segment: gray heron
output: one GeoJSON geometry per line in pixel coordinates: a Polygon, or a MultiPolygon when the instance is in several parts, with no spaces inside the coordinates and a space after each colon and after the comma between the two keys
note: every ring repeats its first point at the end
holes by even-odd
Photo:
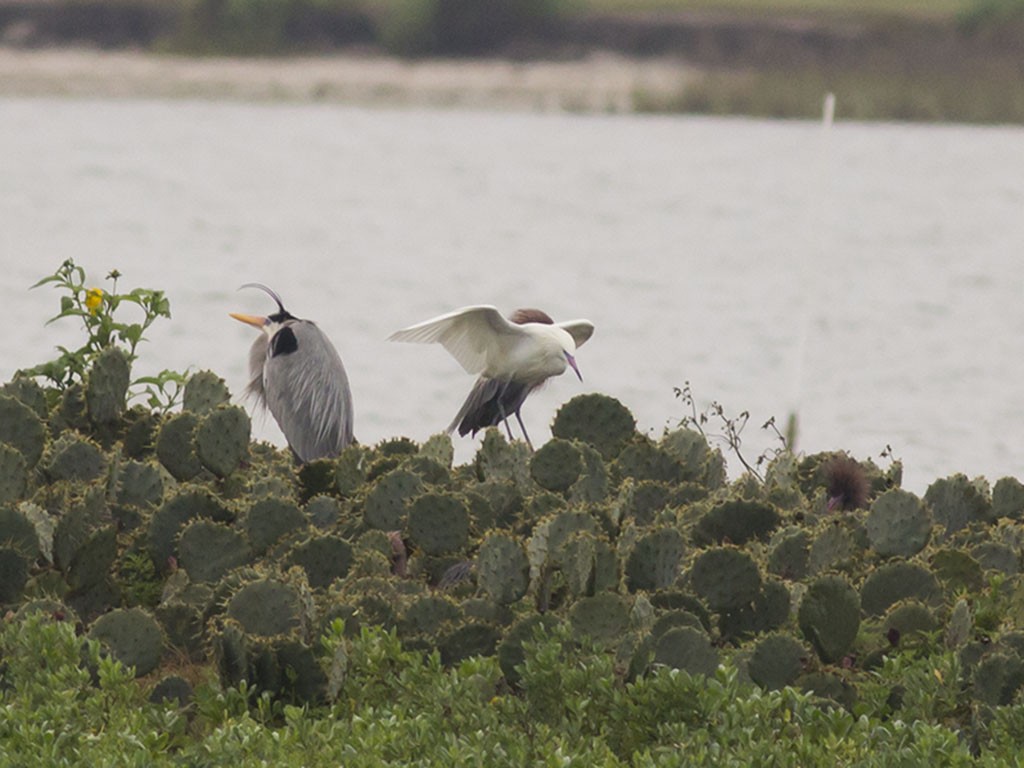
{"type": "Polygon", "coordinates": [[[592,336],[594,325],[582,319],[556,323],[543,311],[532,309],[519,309],[506,320],[494,306],[478,305],[463,308],[392,333],[388,340],[423,343],[441,343],[466,371],[480,376],[447,431],[457,430],[463,436],[503,422],[511,440],[512,434],[507,417],[515,415],[528,447],[533,448],[520,414],[521,408],[529,394],[550,378],[561,374],[570,367],[582,381],[575,359],[576,350],[592,336]]]}
{"type": "Polygon", "coordinates": [[[297,459],[302,463],[336,455],[353,441],[353,414],[352,397],[347,375],[337,350],[324,333],[311,321],[297,318],[287,311],[277,293],[263,284],[247,283],[242,288],[257,288],[267,293],[277,304],[278,311],[268,317],[231,313],[231,317],[262,331],[251,347],[249,359],[250,379],[246,393],[255,397],[258,404],[270,411],[297,459]]]}

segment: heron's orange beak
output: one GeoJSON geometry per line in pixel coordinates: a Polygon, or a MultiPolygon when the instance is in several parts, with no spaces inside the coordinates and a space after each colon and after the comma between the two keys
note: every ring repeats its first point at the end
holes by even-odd
{"type": "Polygon", "coordinates": [[[265,317],[234,313],[229,313],[231,317],[242,322],[250,325],[262,330],[262,329],[267,323],[269,319],[265,317]]]}

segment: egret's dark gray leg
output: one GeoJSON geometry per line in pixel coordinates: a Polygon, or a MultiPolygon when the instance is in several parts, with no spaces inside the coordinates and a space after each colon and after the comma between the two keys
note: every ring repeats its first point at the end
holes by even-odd
{"type": "Polygon", "coordinates": [[[514,412],[516,417],[523,434],[524,439],[531,451],[535,450],[534,449],[531,442],[525,427],[525,425],[521,417],[519,409],[514,412]]]}
{"type": "Polygon", "coordinates": [[[505,410],[502,402],[502,398],[507,390],[511,382],[509,381],[504,381],[497,395],[497,404],[510,441],[514,440],[508,420],[508,416],[505,410]]]}

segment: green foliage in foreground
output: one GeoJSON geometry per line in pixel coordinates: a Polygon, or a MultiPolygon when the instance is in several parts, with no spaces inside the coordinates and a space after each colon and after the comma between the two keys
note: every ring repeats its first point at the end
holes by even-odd
{"type": "MultiPolygon", "coordinates": [[[[1013,765],[1024,725],[1024,705],[1004,709],[990,727],[993,748],[976,760],[955,733],[939,723],[885,719],[876,712],[857,716],[789,688],[768,692],[740,683],[736,671],[722,666],[713,678],[692,677],[678,670],[662,670],[630,684],[618,683],[609,657],[572,645],[564,635],[546,636],[527,646],[520,696],[501,689],[502,674],[495,658],[473,658],[446,670],[437,655],[406,651],[395,635],[375,627],[346,640],[337,626],[328,643],[343,645],[349,666],[335,706],[321,709],[280,705],[245,688],[220,690],[213,684],[200,685],[190,709],[150,701],[145,685],[117,662],[102,656],[98,644],[78,638],[72,625],[39,613],[7,621],[0,634],[3,667],[0,676],[0,760],[6,765],[127,765],[424,766],[444,765],[637,766],[780,766],[1013,765]]],[[[904,663],[941,690],[941,673],[906,657],[882,670],[880,676],[894,673],[892,665],[904,663]]],[[[930,704],[942,707],[942,690],[930,704]]]]}

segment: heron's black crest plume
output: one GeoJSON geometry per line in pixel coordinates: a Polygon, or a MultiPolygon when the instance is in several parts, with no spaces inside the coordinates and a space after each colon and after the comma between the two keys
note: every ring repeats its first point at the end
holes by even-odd
{"type": "Polygon", "coordinates": [[[264,284],[254,282],[244,284],[239,287],[239,290],[246,288],[256,288],[265,292],[274,300],[278,307],[280,316],[284,318],[292,317],[288,311],[284,307],[282,300],[276,292],[264,284]]]}

